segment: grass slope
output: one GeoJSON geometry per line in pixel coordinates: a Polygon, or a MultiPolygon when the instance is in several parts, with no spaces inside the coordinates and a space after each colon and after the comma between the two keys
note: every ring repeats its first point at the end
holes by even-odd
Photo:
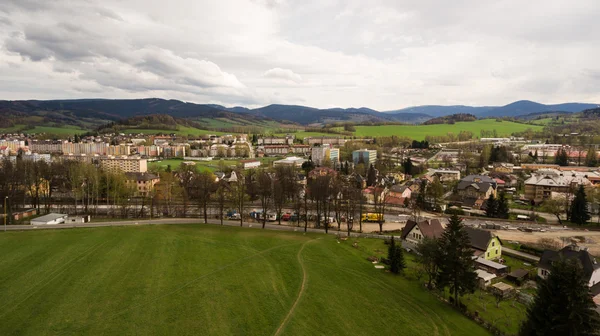
{"type": "Polygon", "coordinates": [[[27,126],[23,125],[16,125],[9,128],[0,128],[0,133],[16,133],[23,132],[29,134],[38,134],[42,133],[56,135],[68,135],[72,136],[76,134],[81,134],[86,132],[88,130],[84,130],[76,126],[68,125],[64,125],[59,127],[41,126],[36,126],[31,129],[23,129],[27,126]]]}
{"type": "Polygon", "coordinates": [[[506,121],[498,122],[494,119],[484,119],[471,122],[458,122],[454,124],[418,125],[392,125],[370,126],[356,126],[355,136],[405,136],[417,140],[424,140],[426,135],[437,136],[445,135],[450,132],[457,134],[461,131],[472,131],[475,137],[480,137],[480,130],[496,130],[499,136],[507,136],[515,132],[526,131],[529,127],[535,131],[542,129],[542,126],[524,124],[506,121]]]}
{"type": "Polygon", "coordinates": [[[0,335],[131,335],[195,334],[200,335],[307,335],[311,334],[334,335],[487,335],[484,330],[449,307],[439,302],[415,283],[376,269],[364,257],[364,252],[346,243],[338,244],[332,236],[197,225],[154,226],[11,232],[0,235],[0,316],[0,335]]]}

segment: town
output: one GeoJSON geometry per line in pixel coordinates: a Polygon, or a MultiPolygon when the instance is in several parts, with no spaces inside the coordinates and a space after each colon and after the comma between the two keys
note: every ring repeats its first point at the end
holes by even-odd
{"type": "MultiPolygon", "coordinates": [[[[581,262],[592,300],[600,305],[600,269],[593,254],[600,252],[600,246],[595,242],[596,232],[581,232],[583,227],[597,221],[600,198],[597,145],[581,146],[578,134],[563,135],[563,143],[529,140],[522,137],[482,138],[465,142],[431,144],[426,141],[403,142],[395,137],[349,139],[337,136],[295,138],[293,133],[282,136],[253,134],[207,135],[192,139],[175,135],[149,135],[120,133],[42,141],[26,134],[5,134],[0,141],[1,161],[0,190],[4,203],[4,225],[12,230],[27,227],[89,226],[132,221],[196,218],[205,223],[271,228],[275,225],[293,230],[332,233],[344,240],[374,233],[388,242],[398,232],[397,243],[414,263],[421,263],[423,269],[441,269],[444,265],[435,263],[435,244],[449,228],[463,225],[468,238],[465,248],[471,256],[476,278],[460,280],[469,283],[476,279],[478,291],[490,297],[498,310],[500,301],[514,302],[504,312],[506,321],[501,324],[485,314],[488,308],[483,294],[478,294],[484,309],[462,306],[468,314],[483,314],[474,318],[497,332],[515,335],[520,312],[533,302],[537,279],[547,278],[555,261],[569,258],[581,262]]],[[[473,289],[455,283],[454,302],[473,289]]],[[[373,262],[392,259],[373,255],[373,262]]],[[[436,274],[429,274],[428,282],[431,287],[436,274]]],[[[407,264],[401,260],[400,271],[407,264]]]]}

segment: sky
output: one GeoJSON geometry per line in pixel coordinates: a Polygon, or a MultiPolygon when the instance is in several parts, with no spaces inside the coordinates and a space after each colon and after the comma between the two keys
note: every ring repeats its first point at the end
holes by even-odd
{"type": "Polygon", "coordinates": [[[504,105],[517,100],[527,99],[545,103],[577,102],[600,103],[600,1],[596,0],[420,0],[320,0],[316,1],[270,0],[76,0],[1,0],[0,5],[0,99],[131,98],[157,97],[191,102],[253,107],[275,104],[296,104],[323,108],[364,106],[383,111],[419,105],[504,105]]]}

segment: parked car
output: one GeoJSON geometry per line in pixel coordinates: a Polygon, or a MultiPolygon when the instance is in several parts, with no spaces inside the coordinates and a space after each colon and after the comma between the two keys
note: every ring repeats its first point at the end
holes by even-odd
{"type": "Polygon", "coordinates": [[[292,215],[291,213],[286,213],[282,215],[281,219],[284,221],[289,221],[291,219],[292,215]]]}

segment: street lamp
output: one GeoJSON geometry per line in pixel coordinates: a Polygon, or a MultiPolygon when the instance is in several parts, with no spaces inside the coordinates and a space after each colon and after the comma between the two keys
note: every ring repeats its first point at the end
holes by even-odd
{"type": "Polygon", "coordinates": [[[7,221],[7,204],[8,196],[5,196],[4,201],[4,232],[6,232],[7,228],[6,229],[7,221]]]}

